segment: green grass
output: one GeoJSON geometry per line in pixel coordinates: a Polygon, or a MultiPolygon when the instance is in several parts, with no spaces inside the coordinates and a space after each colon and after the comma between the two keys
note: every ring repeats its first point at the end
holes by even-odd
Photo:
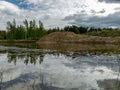
{"type": "Polygon", "coordinates": [[[103,30],[99,31],[93,31],[85,33],[88,35],[96,36],[109,37],[116,37],[120,36],[120,30],[103,30]]]}

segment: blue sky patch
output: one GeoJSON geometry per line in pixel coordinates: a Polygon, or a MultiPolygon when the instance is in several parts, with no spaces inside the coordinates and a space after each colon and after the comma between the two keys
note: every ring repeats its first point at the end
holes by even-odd
{"type": "Polygon", "coordinates": [[[28,8],[28,5],[24,3],[21,3],[25,1],[23,0],[4,0],[6,1],[14,4],[21,8],[26,9],[28,8]]]}

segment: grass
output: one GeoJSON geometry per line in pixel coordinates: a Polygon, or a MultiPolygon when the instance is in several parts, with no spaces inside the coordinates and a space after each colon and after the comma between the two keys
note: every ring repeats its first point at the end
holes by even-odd
{"type": "Polygon", "coordinates": [[[95,31],[87,32],[86,35],[95,36],[108,37],[119,37],[120,35],[120,30],[102,30],[100,31],[95,31]]]}
{"type": "Polygon", "coordinates": [[[87,53],[100,54],[104,54],[102,53],[106,54],[104,53],[114,54],[112,53],[116,54],[120,53],[120,45],[106,44],[102,45],[104,44],[55,44],[51,43],[53,44],[40,44],[39,46],[43,49],[58,50],[56,51],[63,52],[79,52],[83,53],[83,52],[87,53]]]}
{"type": "Polygon", "coordinates": [[[37,41],[35,40],[0,40],[0,43],[35,43],[37,41]]]}
{"type": "Polygon", "coordinates": [[[37,43],[41,44],[42,42],[42,44],[45,43],[45,44],[54,43],[59,44],[57,43],[62,44],[67,43],[82,44],[120,44],[120,37],[108,37],[94,36],[84,35],[80,35],[70,32],[56,32],[52,33],[40,39],[37,43]]]}
{"type": "Polygon", "coordinates": [[[71,32],[56,32],[52,33],[42,38],[37,42],[41,48],[46,49],[48,49],[60,51],[65,52],[63,51],[67,52],[65,51],[81,52],[86,52],[99,53],[97,54],[102,53],[120,53],[120,37],[105,37],[97,36],[81,35],[75,34],[71,32]]]}
{"type": "Polygon", "coordinates": [[[7,46],[11,45],[15,46],[14,45],[19,47],[19,46],[31,48],[37,48],[35,47],[42,49],[46,49],[55,50],[63,52],[67,52],[70,51],[74,52],[78,52],[99,53],[97,54],[102,53],[120,53],[120,37],[105,37],[97,36],[81,35],[75,34],[71,32],[56,32],[52,33],[42,38],[38,41],[37,42],[38,45],[34,45],[36,44],[36,41],[34,40],[11,40],[13,41],[5,40],[1,40],[0,43],[2,45],[7,45],[7,46]]]}

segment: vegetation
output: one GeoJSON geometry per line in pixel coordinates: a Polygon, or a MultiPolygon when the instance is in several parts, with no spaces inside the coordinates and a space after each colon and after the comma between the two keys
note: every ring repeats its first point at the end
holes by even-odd
{"type": "Polygon", "coordinates": [[[85,33],[88,35],[96,36],[109,37],[116,37],[120,36],[120,30],[118,29],[103,29],[99,31],[92,31],[85,33]]]}
{"type": "Polygon", "coordinates": [[[31,21],[29,21],[29,22],[25,19],[24,23],[23,21],[24,25],[17,25],[15,20],[12,21],[14,22],[9,22],[11,21],[7,22],[7,30],[8,30],[6,35],[7,39],[14,40],[19,40],[17,39],[24,40],[36,40],[45,35],[46,35],[47,32],[46,31],[44,28],[43,24],[40,20],[39,23],[39,25],[37,25],[35,20],[31,21]]]}
{"type": "Polygon", "coordinates": [[[5,31],[0,31],[0,40],[37,40],[46,35],[46,34],[50,34],[50,33],[58,31],[59,32],[73,32],[77,34],[80,34],[92,36],[96,36],[109,37],[109,36],[112,37],[120,36],[120,29],[105,28],[101,28],[87,27],[80,26],[80,27],[74,25],[70,26],[66,26],[63,28],[56,27],[56,28],[45,29],[43,24],[40,20],[39,23],[35,23],[37,22],[34,20],[29,21],[26,19],[24,20],[22,25],[17,25],[15,19],[12,22],[8,21],[7,24],[7,29],[6,33],[5,31]]]}
{"type": "Polygon", "coordinates": [[[0,40],[6,39],[6,32],[4,31],[0,31],[0,40]]]}
{"type": "Polygon", "coordinates": [[[113,37],[120,36],[120,29],[116,28],[117,29],[107,28],[100,28],[88,27],[84,27],[80,26],[80,27],[73,25],[71,26],[66,26],[62,29],[61,29],[57,27],[57,28],[50,29],[49,28],[48,33],[57,32],[55,31],[66,32],[73,32],[77,34],[87,35],[91,36],[95,36],[108,37],[113,37]]]}
{"type": "Polygon", "coordinates": [[[73,32],[77,34],[82,34],[87,32],[88,28],[89,27],[78,27],[74,25],[72,26],[65,26],[64,28],[60,29],[59,27],[51,29],[48,29],[48,33],[59,31],[64,32],[73,32]]]}
{"type": "Polygon", "coordinates": [[[44,54],[43,54],[40,52],[39,54],[33,53],[35,54],[30,53],[30,52],[22,54],[18,54],[16,53],[12,54],[10,53],[14,53],[9,51],[8,56],[8,62],[10,63],[14,63],[16,66],[17,62],[18,59],[23,59],[24,63],[24,64],[28,65],[29,64],[36,64],[38,60],[39,64],[41,64],[43,62],[44,54]]]}

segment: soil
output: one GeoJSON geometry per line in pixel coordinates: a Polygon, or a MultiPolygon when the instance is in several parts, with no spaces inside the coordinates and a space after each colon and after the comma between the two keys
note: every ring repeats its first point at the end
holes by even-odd
{"type": "Polygon", "coordinates": [[[99,53],[110,53],[108,52],[112,53],[110,52],[115,53],[120,53],[120,37],[108,37],[92,36],[84,35],[76,34],[72,32],[55,32],[53,33],[52,33],[48,35],[45,36],[39,40],[37,42],[41,48],[46,49],[50,49],[64,52],[65,51],[76,51],[74,52],[78,51],[80,52],[81,50],[81,52],[85,51],[85,52],[87,51],[88,53],[88,51],[96,53],[98,52],[99,53]]]}
{"type": "Polygon", "coordinates": [[[90,44],[88,43],[93,44],[120,44],[120,37],[107,37],[93,36],[84,35],[76,34],[72,32],[54,32],[52,33],[47,35],[43,37],[39,40],[36,42],[39,44],[51,44],[55,43],[53,44],[58,43],[56,44],[61,43],[59,44],[65,43],[63,44],[67,43],[71,43],[74,44],[72,43],[77,44],[90,44]]]}

